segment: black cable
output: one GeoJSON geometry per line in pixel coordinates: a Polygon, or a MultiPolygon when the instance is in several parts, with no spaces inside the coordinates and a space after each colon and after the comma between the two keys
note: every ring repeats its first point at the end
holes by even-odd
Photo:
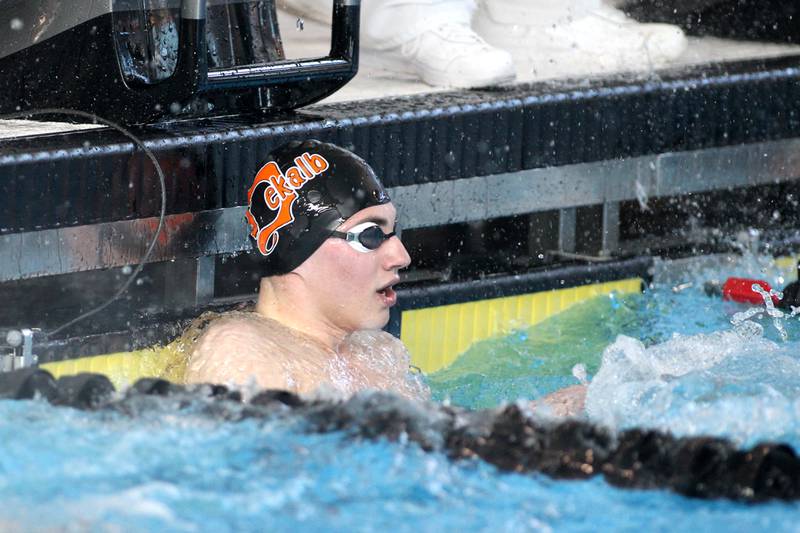
{"type": "Polygon", "coordinates": [[[141,140],[128,130],[115,122],[105,119],[93,113],[77,110],[58,108],[44,108],[0,116],[0,120],[10,120],[45,115],[69,115],[88,119],[95,123],[99,123],[109,127],[119,132],[132,141],[134,145],[139,147],[152,162],[158,175],[161,192],[161,205],[158,226],[147,249],[128,279],[110,298],[98,306],[65,323],[51,331],[43,334],[46,339],[81,321],[102,311],[128,290],[149,260],[155,247],[159,235],[163,229],[166,206],[166,189],[164,172],[153,153],[141,140]]]}

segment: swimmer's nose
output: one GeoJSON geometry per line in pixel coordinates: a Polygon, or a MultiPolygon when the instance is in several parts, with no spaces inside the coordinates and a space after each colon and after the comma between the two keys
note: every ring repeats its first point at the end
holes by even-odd
{"type": "Polygon", "coordinates": [[[410,257],[405,247],[400,239],[396,236],[388,240],[381,248],[386,250],[385,261],[385,269],[390,270],[402,269],[409,266],[411,261],[410,257]]]}

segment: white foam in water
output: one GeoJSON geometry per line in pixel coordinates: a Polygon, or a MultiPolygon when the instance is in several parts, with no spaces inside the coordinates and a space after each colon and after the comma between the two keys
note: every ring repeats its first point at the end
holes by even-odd
{"type": "Polygon", "coordinates": [[[112,494],[99,495],[71,502],[64,502],[62,511],[74,520],[74,523],[94,524],[103,523],[104,517],[110,514],[126,517],[149,518],[155,519],[162,523],[170,524],[174,527],[181,526],[184,530],[188,524],[181,524],[166,502],[179,496],[179,488],[172,484],[161,482],[150,482],[112,494]]]}
{"type": "Polygon", "coordinates": [[[588,384],[588,373],[585,365],[581,363],[577,363],[579,364],[574,365],[572,369],[572,374],[580,383],[584,385],[588,384]]]}
{"type": "MultiPolygon", "coordinates": [[[[800,363],[798,359],[798,343],[777,344],[762,337],[758,328],[739,327],[733,330],[687,336],[676,335],[666,342],[648,347],[633,338],[621,336],[604,351],[601,367],[589,386],[586,401],[586,413],[591,420],[619,430],[635,427],[652,428],[671,432],[677,435],[712,435],[729,437],[742,445],[751,445],[758,441],[769,440],[787,441],[797,447],[800,443],[800,363]]],[[[747,320],[741,324],[757,325],[747,320]]]]}

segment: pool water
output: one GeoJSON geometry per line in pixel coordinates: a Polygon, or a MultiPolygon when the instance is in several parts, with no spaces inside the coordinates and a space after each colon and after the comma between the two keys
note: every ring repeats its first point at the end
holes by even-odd
{"type": "MultiPolygon", "coordinates": [[[[502,473],[480,460],[452,462],[439,452],[426,453],[414,443],[365,440],[340,432],[310,433],[301,418],[291,416],[230,421],[231,416],[209,414],[209,400],[139,397],[123,410],[79,411],[35,401],[0,401],[0,531],[380,531],[502,530],[507,531],[687,530],[700,531],[796,531],[800,503],[753,504],[688,499],[667,491],[636,491],[613,488],[599,478],[586,481],[558,481],[539,475],[502,473]]],[[[538,397],[563,386],[577,383],[572,366],[583,363],[592,381],[587,398],[587,416],[617,429],[644,425],[689,435],[708,433],[727,436],[744,445],[763,439],[783,439],[800,451],[800,386],[796,384],[800,362],[800,321],[797,317],[781,319],[789,340],[783,341],[770,316],[755,317],[734,329],[731,318],[748,307],[708,298],[700,288],[702,280],[733,274],[763,274],[726,268],[692,269],[672,280],[668,267],[644,295],[603,297],[580,305],[540,325],[474,346],[452,367],[428,377],[436,398],[471,407],[490,407],[522,397],[538,397]]]]}

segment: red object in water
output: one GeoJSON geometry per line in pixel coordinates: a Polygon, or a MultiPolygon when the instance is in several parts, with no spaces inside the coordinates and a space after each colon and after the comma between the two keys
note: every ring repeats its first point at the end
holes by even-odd
{"type": "MultiPolygon", "coordinates": [[[[723,299],[730,300],[742,303],[759,304],[765,303],[762,295],[754,291],[752,287],[756,283],[769,294],[771,287],[767,282],[760,280],[744,278],[728,278],[722,288],[723,299]]],[[[779,300],[774,296],[772,296],[773,303],[777,304],[779,300]]]]}

